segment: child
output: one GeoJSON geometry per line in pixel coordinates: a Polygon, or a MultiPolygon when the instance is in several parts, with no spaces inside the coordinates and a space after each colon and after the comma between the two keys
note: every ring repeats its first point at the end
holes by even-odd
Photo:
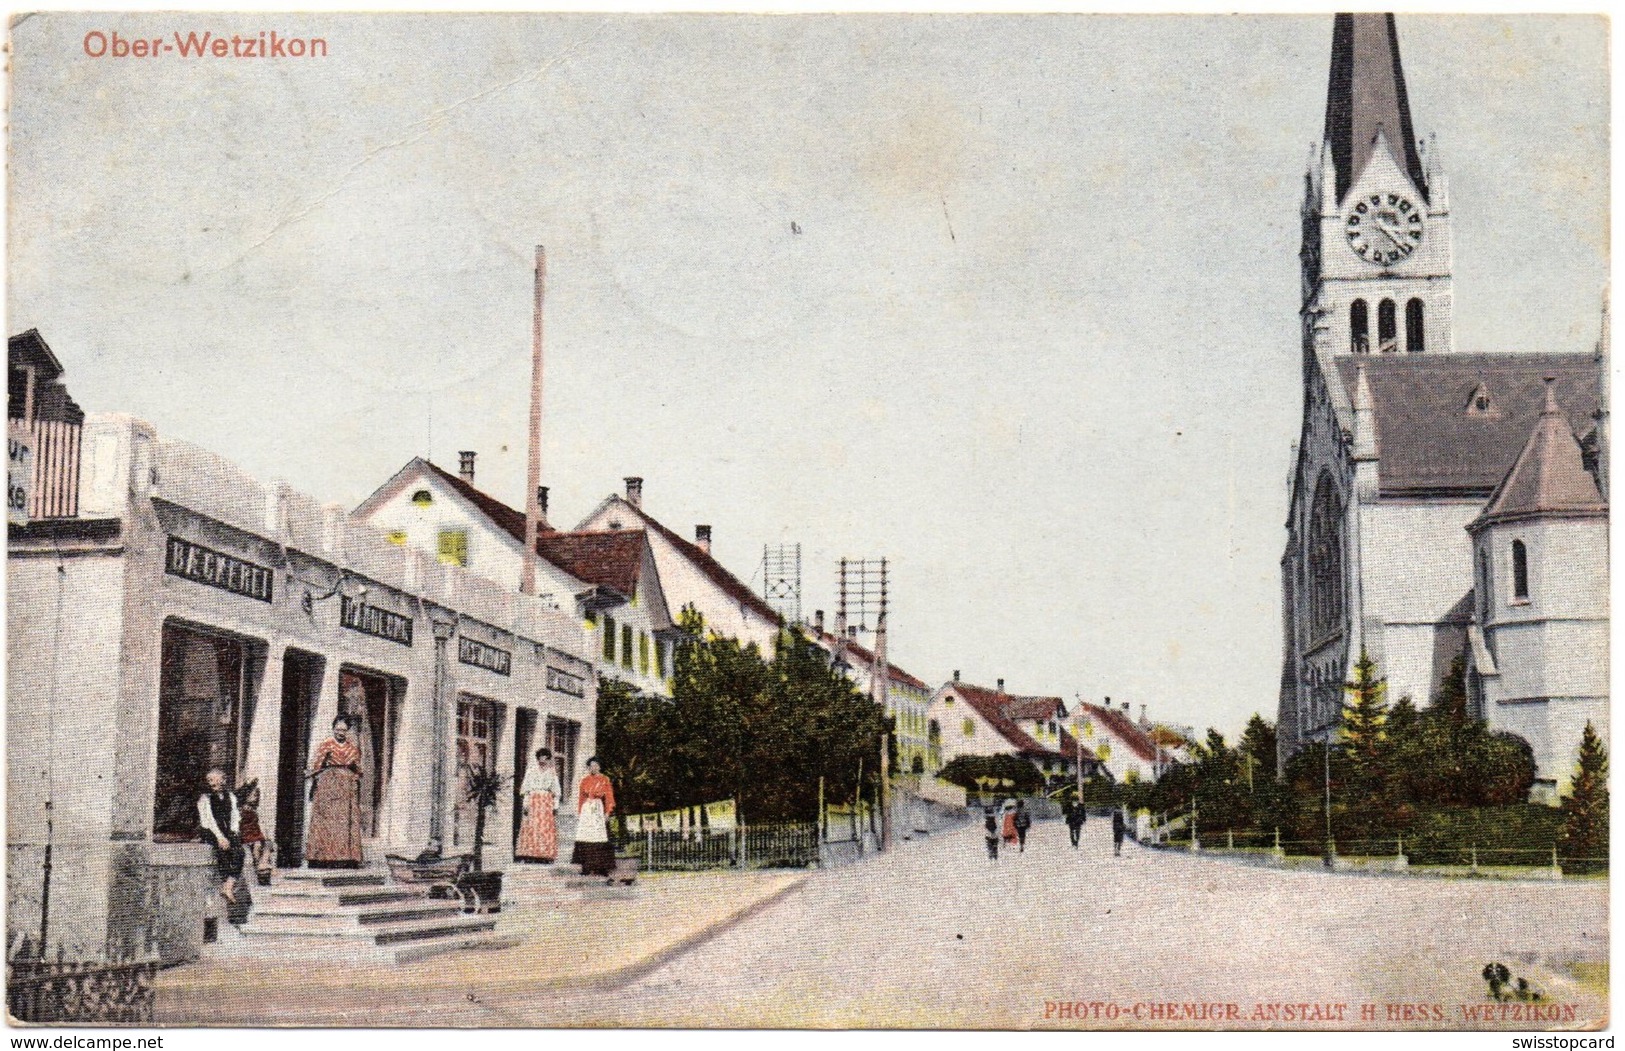
{"type": "Polygon", "coordinates": [[[257,778],[242,786],[236,794],[239,801],[241,841],[244,848],[248,850],[253,861],[260,885],[269,887],[272,865],[270,854],[270,845],[266,840],[256,811],[262,800],[257,778]]]}

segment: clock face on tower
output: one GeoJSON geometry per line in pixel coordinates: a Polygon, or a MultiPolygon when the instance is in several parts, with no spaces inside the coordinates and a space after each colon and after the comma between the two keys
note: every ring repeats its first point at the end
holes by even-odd
{"type": "Polygon", "coordinates": [[[1353,203],[1346,216],[1344,231],[1351,249],[1364,260],[1386,267],[1408,258],[1423,239],[1424,223],[1421,209],[1401,194],[1370,194],[1353,203]]]}

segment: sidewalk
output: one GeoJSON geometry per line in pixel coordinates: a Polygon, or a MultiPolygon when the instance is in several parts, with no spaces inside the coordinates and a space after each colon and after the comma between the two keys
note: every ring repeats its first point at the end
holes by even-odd
{"type": "Polygon", "coordinates": [[[246,955],[222,956],[160,972],[156,981],[155,1023],[164,1024],[279,1026],[324,1025],[413,1026],[458,1024],[461,1016],[477,1012],[487,1026],[494,1008],[512,1025],[546,1024],[545,994],[566,989],[605,988],[631,980],[801,886],[813,873],[804,870],[646,874],[625,899],[568,891],[564,877],[543,874],[518,881],[513,888],[514,906],[503,913],[498,931],[519,941],[511,948],[450,953],[407,965],[337,964],[246,955]]]}

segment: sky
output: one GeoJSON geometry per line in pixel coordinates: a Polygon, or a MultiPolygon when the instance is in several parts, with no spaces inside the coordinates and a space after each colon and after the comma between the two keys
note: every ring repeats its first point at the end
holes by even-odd
{"type": "MultiPolygon", "coordinates": [[[[925,681],[1005,679],[1010,691],[1145,704],[1153,716],[1234,734],[1255,710],[1274,718],[1281,660],[1280,581],[1288,470],[1301,407],[1297,215],[1305,165],[1323,127],[1331,16],[383,16],[49,13],[12,28],[8,331],[38,328],[66,367],[69,390],[87,411],[127,411],[250,470],[352,508],[414,455],[455,469],[459,449],[478,451],[477,485],[523,506],[534,246],[547,251],[543,472],[555,524],[573,525],[630,475],[643,476],[645,509],[682,535],[707,522],[720,561],[759,588],[763,545],[802,545],[804,610],[834,610],[837,558],[891,559],[891,659],[925,681]],[[91,58],[86,35],[258,34],[325,38],[325,59],[91,58]]],[[[1416,132],[1436,135],[1454,215],[1456,349],[1589,351],[1608,277],[1608,24],[1600,17],[1399,16],[1398,28],[1416,132]]]]}

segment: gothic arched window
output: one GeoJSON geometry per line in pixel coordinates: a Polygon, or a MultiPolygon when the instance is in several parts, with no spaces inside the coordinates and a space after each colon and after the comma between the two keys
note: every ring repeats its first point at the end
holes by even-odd
{"type": "Polygon", "coordinates": [[[1378,340],[1380,353],[1390,353],[1397,350],[1397,320],[1395,302],[1390,299],[1384,299],[1378,305],[1378,340]]]}
{"type": "Polygon", "coordinates": [[[1317,486],[1311,512],[1308,545],[1310,580],[1308,599],[1311,637],[1318,640],[1342,629],[1344,616],[1343,527],[1343,510],[1341,501],[1328,474],[1322,474],[1317,486]]]}
{"type": "Polygon", "coordinates": [[[1491,588],[1490,565],[1487,551],[1481,547],[1478,554],[1477,604],[1480,625],[1486,624],[1489,618],[1489,613],[1491,597],[1491,588]]]}
{"type": "Polygon", "coordinates": [[[1355,353],[1369,353],[1369,324],[1367,303],[1362,299],[1355,299],[1350,307],[1351,350],[1355,353]]]}
{"type": "Polygon", "coordinates": [[[1424,333],[1424,303],[1418,298],[1411,298],[1406,305],[1406,348],[1408,352],[1417,353],[1425,350],[1424,333]]]}
{"type": "Polygon", "coordinates": [[[1528,564],[1526,546],[1522,540],[1514,540],[1511,547],[1513,580],[1513,594],[1514,600],[1528,600],[1529,596],[1528,564]]]}

